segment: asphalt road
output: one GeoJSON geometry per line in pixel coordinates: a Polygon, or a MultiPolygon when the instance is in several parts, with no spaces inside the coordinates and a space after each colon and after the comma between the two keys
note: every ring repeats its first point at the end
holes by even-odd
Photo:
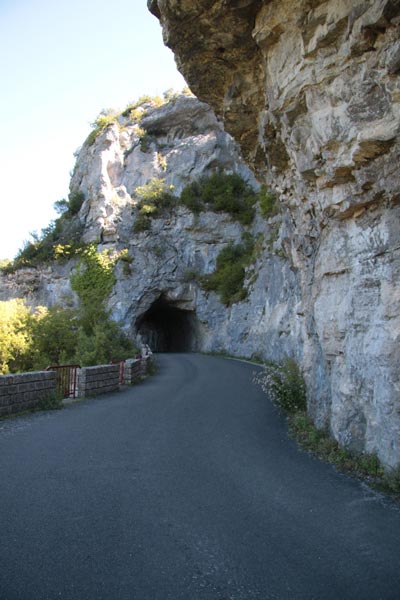
{"type": "Polygon", "coordinates": [[[144,383],[116,394],[73,404],[61,411],[36,414],[0,422],[0,600],[9,600],[285,600],[400,600],[400,510],[363,486],[303,452],[287,436],[283,419],[252,380],[254,366],[236,361],[191,354],[159,355],[160,372],[144,383]]]}

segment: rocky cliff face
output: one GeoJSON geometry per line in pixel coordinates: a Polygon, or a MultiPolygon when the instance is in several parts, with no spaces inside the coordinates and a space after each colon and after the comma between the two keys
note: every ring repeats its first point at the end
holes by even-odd
{"type": "MultiPolygon", "coordinates": [[[[400,262],[399,257],[400,209],[399,178],[400,80],[400,4],[398,0],[237,0],[223,1],[151,0],[148,7],[160,19],[166,44],[173,49],[179,67],[195,94],[212,106],[241,147],[245,159],[258,178],[276,190],[286,214],[286,248],[300,297],[295,311],[288,312],[287,335],[300,328],[300,335],[292,336],[293,346],[307,374],[310,409],[318,425],[329,425],[337,440],[361,450],[376,451],[388,466],[400,461],[400,262]]],[[[268,322],[272,315],[267,311],[259,318],[268,322]]],[[[268,303],[269,290],[264,291],[268,303]]]]}
{"type": "MultiPolygon", "coordinates": [[[[80,149],[71,182],[71,190],[83,192],[85,199],[79,213],[84,241],[97,243],[99,250],[125,251],[125,259],[118,262],[115,271],[117,280],[109,304],[112,315],[134,338],[138,335],[155,349],[221,351],[249,357],[254,354],[276,359],[301,347],[298,309],[299,291],[296,277],[285,255],[289,223],[279,214],[266,219],[261,217],[258,206],[254,223],[244,226],[227,214],[204,211],[197,215],[178,203],[151,220],[151,227],[144,231],[135,231],[138,213],[136,189],[155,178],[163,179],[166,187],[173,186],[173,193],[177,198],[185,185],[219,171],[238,174],[256,190],[259,186],[252,172],[242,161],[237,146],[207,105],[190,96],[181,96],[162,106],[155,106],[150,102],[139,119],[121,116],[112,122],[91,143],[88,139],[80,149]],[[206,292],[199,283],[200,278],[214,270],[218,253],[230,243],[239,244],[245,231],[256,239],[253,261],[247,268],[245,284],[248,294],[246,300],[226,307],[214,292],[206,292]]],[[[3,276],[0,282],[0,299],[23,297],[32,305],[74,305],[76,298],[69,285],[69,277],[77,261],[73,260],[65,264],[18,270],[14,275],[3,276]]]]}

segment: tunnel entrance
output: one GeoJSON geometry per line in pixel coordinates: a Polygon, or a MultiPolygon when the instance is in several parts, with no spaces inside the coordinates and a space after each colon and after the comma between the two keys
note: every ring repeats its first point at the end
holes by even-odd
{"type": "Polygon", "coordinates": [[[197,320],[195,315],[195,311],[185,310],[176,306],[161,296],[136,322],[137,331],[141,335],[143,342],[149,345],[152,351],[157,352],[188,352],[197,350],[197,320]]]}

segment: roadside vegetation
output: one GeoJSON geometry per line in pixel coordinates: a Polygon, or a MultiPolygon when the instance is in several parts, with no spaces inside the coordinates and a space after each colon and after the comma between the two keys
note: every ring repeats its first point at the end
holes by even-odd
{"type": "Polygon", "coordinates": [[[275,405],[285,412],[288,421],[289,431],[301,448],[334,465],[340,470],[362,479],[374,488],[391,495],[400,501],[400,464],[396,469],[385,470],[376,454],[358,453],[352,451],[339,445],[327,429],[318,429],[307,414],[306,389],[305,382],[298,364],[291,358],[287,357],[279,362],[265,361],[263,371],[255,375],[254,380],[263,390],[275,405]]]}
{"type": "Polygon", "coordinates": [[[71,287],[77,293],[79,300],[79,307],[75,309],[56,306],[50,308],[38,307],[32,312],[21,298],[0,303],[0,373],[4,374],[42,369],[52,364],[77,363],[83,366],[106,363],[113,359],[124,359],[138,352],[117,323],[112,320],[106,307],[106,303],[115,281],[114,266],[120,257],[118,253],[98,252],[94,244],[90,244],[82,252],[77,266],[71,277],[71,287]]]}

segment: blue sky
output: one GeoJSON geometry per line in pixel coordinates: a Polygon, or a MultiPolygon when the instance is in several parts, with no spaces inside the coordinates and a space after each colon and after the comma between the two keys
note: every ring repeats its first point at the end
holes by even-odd
{"type": "Polygon", "coordinates": [[[53,203],[68,195],[69,175],[75,161],[73,154],[90,132],[90,124],[103,108],[123,108],[131,101],[144,94],[160,94],[170,88],[181,90],[186,84],[175,66],[172,52],[163,45],[161,29],[157,19],[148,12],[146,0],[67,0],[0,0],[0,113],[2,117],[0,143],[0,258],[13,257],[32,231],[38,231],[54,218],[53,203]]]}

